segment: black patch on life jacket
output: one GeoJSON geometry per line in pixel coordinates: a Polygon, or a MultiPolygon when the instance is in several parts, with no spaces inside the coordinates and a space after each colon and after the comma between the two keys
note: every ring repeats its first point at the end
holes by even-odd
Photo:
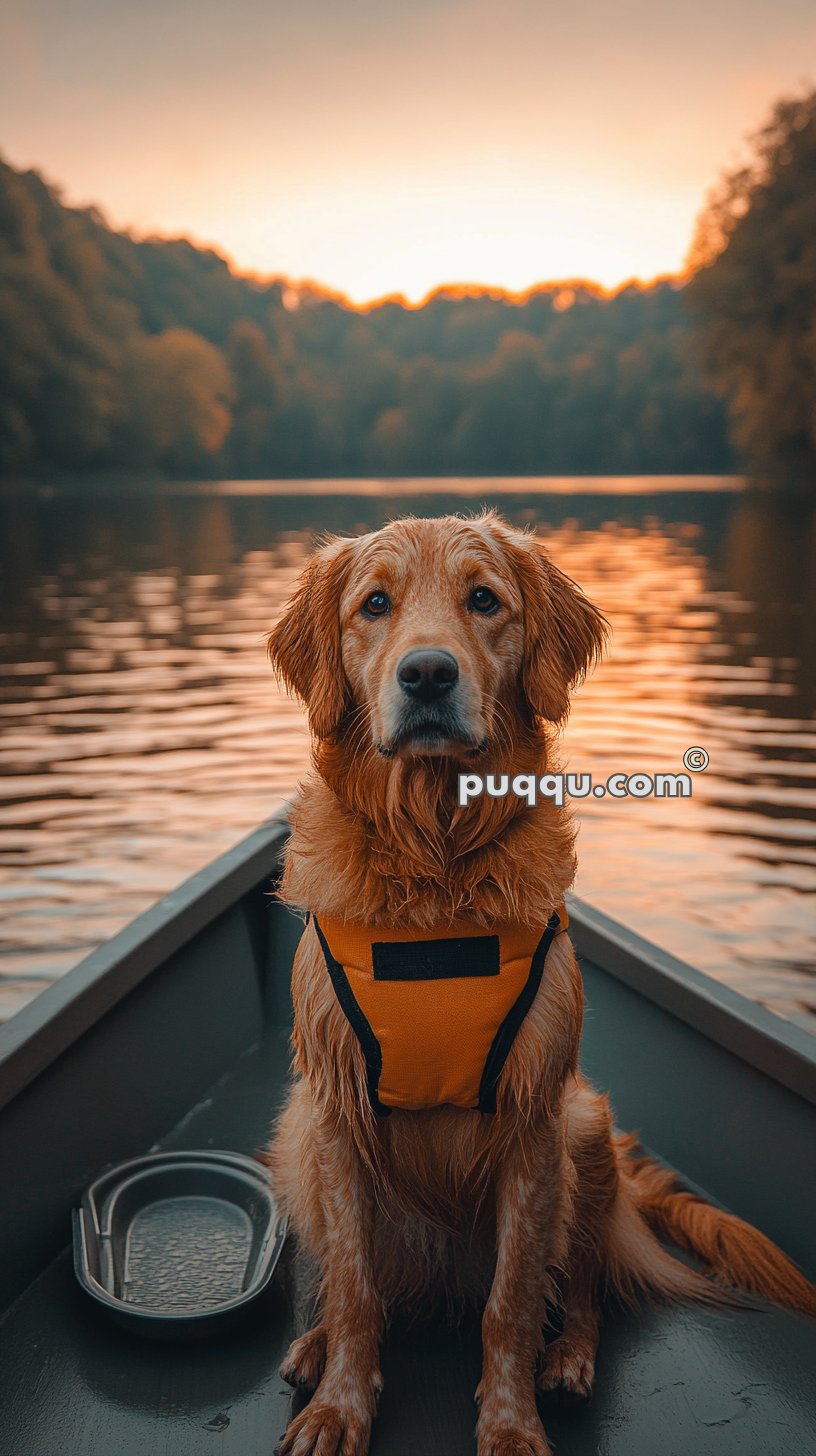
{"type": "Polygon", "coordinates": [[[529,975],[519,995],[497,1031],[485,1064],[480,1084],[478,1111],[495,1114],[498,1081],[517,1033],[532,1004],[541,982],[545,960],[553,939],[561,926],[558,912],[554,911],[532,956],[529,975]]]}
{"type": "Polygon", "coordinates": [[[372,947],[372,961],[374,980],[408,982],[496,976],[500,975],[500,941],[497,935],[397,942],[373,942],[372,947]]]}

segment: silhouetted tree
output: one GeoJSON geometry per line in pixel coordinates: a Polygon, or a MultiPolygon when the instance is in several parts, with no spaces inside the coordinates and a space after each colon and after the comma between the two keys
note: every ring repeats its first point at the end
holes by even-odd
{"type": "Polygon", "coordinates": [[[173,475],[196,474],[220,450],[229,432],[231,420],[229,401],[231,382],[226,362],[216,347],[192,331],[174,327],[154,336],[143,336],[130,342],[126,361],[127,427],[134,433],[134,451],[139,450],[144,464],[173,475]]]}
{"type": "Polygon", "coordinates": [[[816,462],[816,91],[800,98],[780,101],[763,129],[753,139],[753,159],[724,177],[700,218],[688,262],[698,270],[689,290],[689,300],[702,319],[704,344],[712,377],[729,404],[735,442],[757,466],[780,470],[779,478],[808,476],[812,484],[816,462]]]}
{"type": "Polygon", "coordinates": [[[227,461],[231,472],[240,478],[264,472],[274,458],[274,421],[282,401],[283,383],[280,369],[272,355],[268,339],[261,328],[249,318],[241,318],[232,327],[226,344],[226,359],[232,384],[232,424],[227,452],[227,461]]]}

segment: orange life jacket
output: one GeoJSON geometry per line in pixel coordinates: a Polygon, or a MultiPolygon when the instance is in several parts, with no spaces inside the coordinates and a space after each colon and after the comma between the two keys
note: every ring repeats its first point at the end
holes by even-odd
{"type": "Polygon", "coordinates": [[[313,922],[337,999],[365,1053],[369,1097],[376,1113],[386,1114],[393,1108],[420,1110],[445,1104],[495,1113],[497,1083],[516,1035],[540,985],[546,956],[554,936],[568,927],[568,914],[563,906],[552,913],[545,926],[496,925],[491,932],[467,922],[454,923],[428,937],[417,932],[353,925],[325,917],[313,922]]]}

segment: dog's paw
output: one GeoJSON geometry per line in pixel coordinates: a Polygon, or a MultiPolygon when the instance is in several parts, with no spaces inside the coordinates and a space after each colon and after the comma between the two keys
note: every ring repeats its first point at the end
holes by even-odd
{"type": "Polygon", "coordinates": [[[595,1371],[594,1361],[595,1349],[592,1341],[561,1334],[546,1348],[536,1383],[538,1391],[545,1395],[554,1392],[586,1401],[591,1395],[595,1371]]]}
{"type": "Polygon", "coordinates": [[[327,1342],[325,1325],[318,1326],[293,1341],[280,1368],[280,1375],[290,1385],[301,1390],[311,1392],[315,1391],[322,1377],[326,1358],[327,1342]]]}
{"type": "Polygon", "coordinates": [[[278,1448],[278,1456],[367,1456],[370,1440],[371,1420],[367,1410],[346,1405],[332,1404],[316,1396],[290,1424],[278,1448]]]}
{"type": "Polygon", "coordinates": [[[539,1423],[538,1428],[503,1426],[499,1428],[485,1428],[478,1433],[478,1456],[552,1456],[552,1451],[543,1429],[539,1423]]]}
{"type": "Polygon", "coordinates": [[[477,1389],[475,1397],[479,1412],[477,1427],[477,1456],[553,1456],[543,1426],[537,1414],[531,1390],[529,1401],[523,1400],[520,1405],[509,1390],[490,1390],[483,1380],[477,1389]]]}

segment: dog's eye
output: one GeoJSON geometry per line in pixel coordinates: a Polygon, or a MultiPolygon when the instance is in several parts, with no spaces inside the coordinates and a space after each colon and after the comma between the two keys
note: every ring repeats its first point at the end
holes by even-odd
{"type": "Polygon", "coordinates": [[[363,604],[362,609],[363,614],[372,617],[377,617],[385,615],[390,611],[391,603],[389,598],[386,593],[378,591],[369,595],[363,604]]]}
{"type": "Polygon", "coordinates": [[[501,603],[492,590],[483,586],[474,589],[469,596],[468,605],[470,609],[484,615],[494,614],[498,609],[501,603]]]}

